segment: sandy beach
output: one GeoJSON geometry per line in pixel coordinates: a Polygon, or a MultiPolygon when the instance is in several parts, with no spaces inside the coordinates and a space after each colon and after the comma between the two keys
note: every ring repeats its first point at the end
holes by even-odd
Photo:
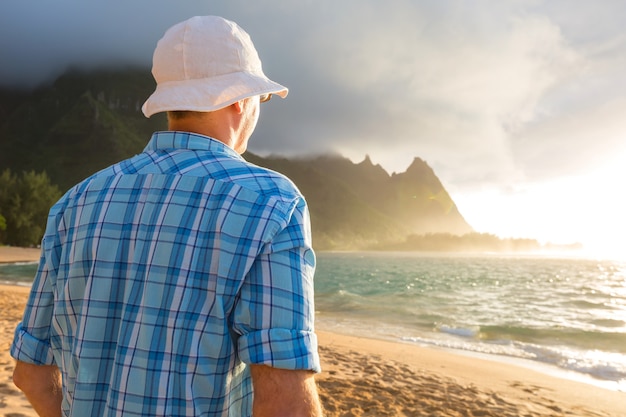
{"type": "MultiPolygon", "coordinates": [[[[626,417],[626,393],[608,390],[588,384],[551,376],[526,368],[498,361],[487,360],[414,345],[347,336],[321,330],[319,333],[323,372],[317,377],[322,398],[328,416],[421,416],[554,417],[559,416],[626,417]]],[[[19,320],[28,294],[28,289],[14,286],[0,286],[0,396],[0,417],[37,416],[21,393],[13,386],[11,379],[13,361],[8,352],[14,328],[19,320]]],[[[33,261],[38,259],[40,250],[0,247],[0,262],[33,261]]]]}
{"type": "Polygon", "coordinates": [[[0,246],[0,263],[28,262],[38,261],[40,256],[40,249],[34,248],[25,248],[6,246],[0,246]]]}

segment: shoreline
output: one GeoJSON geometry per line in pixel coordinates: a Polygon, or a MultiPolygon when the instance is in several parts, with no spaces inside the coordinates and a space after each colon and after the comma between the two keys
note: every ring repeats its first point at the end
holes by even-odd
{"type": "MultiPolygon", "coordinates": [[[[317,376],[320,395],[329,417],[346,416],[409,416],[432,415],[482,417],[545,417],[564,416],[617,417],[626,415],[626,393],[565,377],[544,372],[542,365],[528,366],[504,358],[421,345],[409,342],[384,340],[337,333],[324,329],[323,321],[317,325],[323,372],[317,376]]],[[[8,352],[15,327],[19,322],[30,288],[9,284],[0,284],[0,393],[0,417],[13,416],[31,417],[37,416],[24,397],[13,385],[11,379],[13,361],[8,352]]],[[[31,262],[39,260],[39,249],[28,249],[0,247],[0,262],[31,262]]]]}
{"type": "MultiPolygon", "coordinates": [[[[462,414],[458,415],[517,416],[521,415],[536,416],[574,415],[581,416],[626,416],[626,393],[615,391],[560,377],[547,375],[542,372],[507,362],[494,361],[490,358],[472,357],[440,349],[399,342],[393,342],[356,336],[344,336],[322,330],[318,332],[322,354],[333,350],[346,352],[359,359],[356,363],[362,365],[361,371],[365,374],[379,368],[394,368],[395,376],[383,380],[392,385],[405,379],[434,379],[448,391],[453,390],[456,394],[473,397],[473,403],[480,405],[473,414],[462,414]],[[498,398],[501,404],[479,404],[486,398],[498,398]],[[478,409],[483,413],[486,407],[494,413],[477,414],[478,409]],[[501,408],[505,402],[512,409],[501,408]]],[[[323,381],[330,381],[336,367],[347,366],[331,362],[318,380],[324,387],[323,381]]],[[[437,387],[419,383],[417,389],[425,389],[434,396],[437,387]]],[[[376,386],[377,379],[375,374],[370,383],[376,386]]],[[[418,395],[426,395],[422,390],[418,395]]]]}
{"type": "Polygon", "coordinates": [[[376,332],[364,333],[363,329],[343,331],[347,326],[338,327],[334,324],[332,319],[317,317],[316,322],[316,329],[323,332],[370,340],[375,340],[393,343],[403,344],[421,349],[429,349],[448,354],[465,357],[469,360],[477,359],[525,368],[551,377],[577,382],[615,392],[626,393],[626,380],[619,381],[597,378],[592,375],[566,369],[553,364],[536,360],[503,354],[491,353],[474,350],[442,346],[425,342],[416,342],[409,339],[404,339],[390,334],[384,335],[376,332]]]}
{"type": "MultiPolygon", "coordinates": [[[[330,339],[343,338],[376,343],[377,342],[404,345],[417,351],[430,350],[446,355],[460,356],[472,360],[477,360],[525,369],[549,377],[587,385],[612,392],[626,394],[625,387],[617,382],[599,379],[578,372],[566,370],[553,365],[526,359],[459,349],[434,346],[401,340],[394,340],[387,338],[363,335],[358,333],[343,334],[326,326],[322,323],[316,323],[316,333],[330,339]]],[[[9,291],[13,290],[23,293],[27,297],[30,291],[30,286],[21,285],[13,283],[0,282],[0,294],[5,288],[9,291]]]]}
{"type": "MultiPolygon", "coordinates": [[[[327,417],[352,416],[417,416],[424,415],[508,417],[528,416],[537,417],[572,416],[617,417],[626,415],[626,393],[611,390],[556,376],[509,362],[461,354],[455,351],[397,341],[391,341],[334,333],[321,327],[317,332],[323,372],[316,377],[327,417]]],[[[0,285],[0,404],[0,417],[12,416],[33,417],[37,416],[24,397],[11,382],[13,361],[8,352],[14,329],[20,319],[30,288],[11,285],[0,285]]]]}
{"type": "Polygon", "coordinates": [[[587,385],[609,391],[626,394],[626,385],[620,385],[620,383],[615,381],[599,379],[590,375],[564,369],[552,364],[540,362],[534,360],[508,356],[455,349],[440,348],[425,346],[424,349],[439,349],[444,352],[448,352],[454,355],[458,355],[467,357],[471,359],[477,359],[500,363],[526,369],[543,375],[562,380],[570,381],[587,385]]]}

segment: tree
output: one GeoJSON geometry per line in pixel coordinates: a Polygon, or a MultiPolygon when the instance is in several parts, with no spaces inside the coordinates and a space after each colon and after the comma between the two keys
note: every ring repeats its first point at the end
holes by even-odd
{"type": "Polygon", "coordinates": [[[27,172],[23,172],[21,176],[14,174],[9,170],[5,170],[0,177],[0,211],[3,215],[6,223],[3,231],[0,226],[0,242],[16,246],[31,246],[39,244],[45,230],[47,215],[50,208],[61,195],[59,188],[51,183],[46,173],[27,172]]]}

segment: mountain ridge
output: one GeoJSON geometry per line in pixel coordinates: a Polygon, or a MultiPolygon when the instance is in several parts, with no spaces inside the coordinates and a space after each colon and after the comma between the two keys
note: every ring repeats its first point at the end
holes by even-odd
{"type": "MultiPolygon", "coordinates": [[[[0,170],[47,172],[53,183],[64,190],[97,170],[142,151],[152,132],[166,128],[166,117],[161,114],[146,120],[140,110],[141,104],[154,88],[154,83],[147,70],[127,69],[116,71],[68,72],[49,85],[32,91],[0,90],[0,170]]],[[[362,249],[403,241],[407,236],[434,233],[461,235],[473,232],[432,168],[417,156],[405,172],[388,174],[379,164],[374,164],[369,155],[357,164],[340,155],[322,155],[292,158],[272,156],[264,157],[248,152],[243,156],[251,162],[285,174],[300,188],[309,205],[316,249],[362,249]]]]}

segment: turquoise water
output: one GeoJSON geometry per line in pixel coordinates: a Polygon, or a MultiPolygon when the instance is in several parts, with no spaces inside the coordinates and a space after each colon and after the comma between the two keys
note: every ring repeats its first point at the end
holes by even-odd
{"type": "Polygon", "coordinates": [[[319,327],[339,332],[394,340],[526,360],[585,375],[609,383],[612,388],[626,391],[626,262],[530,256],[484,256],[434,255],[401,253],[320,253],[318,257],[318,271],[316,275],[316,306],[319,327]]]}
{"type": "Polygon", "coordinates": [[[29,262],[22,263],[4,264],[0,263],[0,284],[9,284],[25,286],[30,286],[34,278],[34,276],[37,270],[37,263],[29,262]]]}
{"type": "MultiPolygon", "coordinates": [[[[590,377],[615,389],[626,391],[626,262],[552,257],[486,255],[472,256],[401,253],[319,253],[316,280],[316,304],[318,327],[336,332],[373,337],[515,359],[521,359],[590,377]]],[[[36,264],[0,265],[0,281],[29,285],[36,270],[36,264]]]]}

